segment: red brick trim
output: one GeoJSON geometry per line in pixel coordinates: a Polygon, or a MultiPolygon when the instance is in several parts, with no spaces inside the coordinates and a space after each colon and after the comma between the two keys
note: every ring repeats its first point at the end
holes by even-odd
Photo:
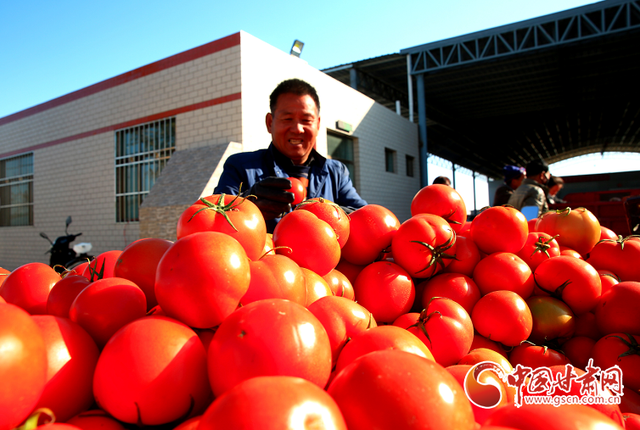
{"type": "Polygon", "coordinates": [[[200,109],[241,99],[241,93],[235,93],[229,95],[182,107],[139,118],[77,134],[51,141],[20,149],[8,152],[0,155],[0,159],[23,153],[29,152],[80,139],[96,135],[153,121],[200,109]]]}
{"type": "Polygon", "coordinates": [[[95,84],[35,106],[7,116],[0,119],[0,126],[22,119],[88,96],[158,72],[235,46],[240,45],[240,32],[226,37],[155,62],[95,84]]]}

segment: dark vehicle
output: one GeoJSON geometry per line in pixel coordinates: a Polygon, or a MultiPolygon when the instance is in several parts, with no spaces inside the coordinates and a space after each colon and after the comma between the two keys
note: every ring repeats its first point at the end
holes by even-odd
{"type": "Polygon", "coordinates": [[[59,237],[53,242],[46,233],[42,232],[39,235],[50,242],[51,247],[47,252],[51,254],[50,259],[50,266],[54,268],[57,272],[62,272],[66,269],[69,270],[82,263],[94,258],[87,253],[91,250],[91,243],[79,243],[71,248],[71,243],[83,233],[73,234],[68,234],[68,228],[72,221],[71,215],[66,220],[65,235],[59,237]]]}

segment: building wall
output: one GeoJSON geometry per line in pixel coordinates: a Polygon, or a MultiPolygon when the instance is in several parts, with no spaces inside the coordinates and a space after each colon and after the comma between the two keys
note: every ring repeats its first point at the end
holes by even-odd
{"type": "MultiPolygon", "coordinates": [[[[64,233],[64,219],[72,215],[71,233],[84,232],[75,242],[92,242],[94,255],[110,250],[123,248],[136,239],[153,234],[169,235],[184,202],[160,203],[140,211],[149,222],[115,223],[114,131],[171,116],[176,116],[176,152],[208,147],[225,148],[218,165],[211,167],[195,194],[209,195],[217,181],[224,158],[231,153],[266,147],[270,140],[264,121],[268,108],[268,95],[279,82],[290,77],[299,77],[312,83],[320,92],[322,128],[318,141],[318,150],[326,155],[326,128],[334,129],[337,119],[352,124],[356,147],[357,182],[360,193],[367,201],[387,206],[401,219],[408,218],[410,200],[419,188],[418,165],[414,179],[404,176],[404,153],[411,153],[418,160],[417,127],[369,98],[311,67],[303,60],[287,55],[243,31],[113,78],[16,114],[0,119],[0,159],[28,152],[34,152],[34,226],[0,228],[0,266],[11,270],[30,261],[48,262],[48,243],[37,234],[43,230],[53,239],[64,233]],[[384,170],[384,146],[398,150],[398,173],[388,175],[384,170]]],[[[162,197],[163,192],[156,192],[155,197],[162,197]]]]}

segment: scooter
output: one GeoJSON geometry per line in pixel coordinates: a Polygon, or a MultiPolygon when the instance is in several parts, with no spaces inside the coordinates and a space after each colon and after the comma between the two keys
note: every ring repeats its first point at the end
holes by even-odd
{"type": "Polygon", "coordinates": [[[65,270],[70,270],[82,263],[92,260],[94,257],[88,254],[92,247],[91,243],[78,243],[71,248],[70,244],[83,233],[73,234],[68,234],[68,228],[72,221],[71,215],[66,220],[65,235],[59,237],[53,242],[46,233],[40,231],[40,236],[49,241],[52,247],[46,252],[51,254],[50,261],[50,266],[60,273],[65,270]]]}

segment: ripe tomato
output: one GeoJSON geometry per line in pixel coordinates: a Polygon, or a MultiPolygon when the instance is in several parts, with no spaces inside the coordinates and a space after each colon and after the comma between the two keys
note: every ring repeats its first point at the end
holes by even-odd
{"type": "Polygon", "coordinates": [[[305,201],[296,207],[296,210],[306,210],[311,212],[330,225],[335,230],[338,241],[341,248],[345,245],[349,237],[350,229],[350,221],[349,217],[340,206],[328,200],[321,198],[313,198],[305,201]]]}
{"type": "Polygon", "coordinates": [[[602,290],[602,294],[609,290],[614,285],[619,284],[620,280],[614,273],[608,270],[602,269],[596,269],[599,275],[601,280],[602,290]]]}
{"type": "Polygon", "coordinates": [[[596,341],[602,337],[597,325],[595,313],[591,311],[575,316],[575,323],[576,327],[575,329],[574,336],[585,336],[590,338],[596,340],[596,341]]]}
{"type": "Polygon", "coordinates": [[[592,355],[592,349],[596,342],[594,339],[584,336],[574,336],[562,344],[562,349],[572,364],[577,368],[584,370],[587,366],[589,359],[592,355]]]}
{"type": "Polygon", "coordinates": [[[525,244],[521,250],[515,254],[522,259],[530,268],[533,272],[541,262],[560,255],[560,248],[556,240],[548,234],[543,232],[530,232],[527,237],[525,244]]]}
{"type": "Polygon", "coordinates": [[[596,342],[592,350],[592,357],[594,361],[594,365],[604,370],[617,366],[622,370],[623,380],[625,390],[640,391],[640,335],[636,335],[625,333],[612,333],[604,336],[596,342]]]}
{"type": "Polygon", "coordinates": [[[304,210],[296,210],[285,215],[275,227],[273,236],[276,252],[287,256],[300,266],[316,272],[319,276],[324,276],[337,266],[341,256],[341,252],[335,231],[330,225],[311,212],[304,210]]]}
{"type": "Polygon", "coordinates": [[[68,420],[66,424],[74,425],[83,430],[125,430],[125,427],[118,421],[113,418],[103,410],[97,409],[90,409],[79,414],[68,420]]]}
{"type": "Polygon", "coordinates": [[[541,405],[523,404],[520,408],[510,407],[499,408],[485,420],[484,426],[495,426],[521,430],[538,430],[542,428],[552,430],[620,430],[624,429],[602,413],[588,406],[572,404],[557,406],[550,404],[541,405]]]}
{"type": "Polygon", "coordinates": [[[569,364],[570,360],[561,352],[552,349],[545,346],[540,346],[527,342],[523,342],[513,348],[509,354],[509,361],[514,366],[520,365],[533,368],[544,367],[548,367],[556,365],[562,365],[569,364]]]}
{"type": "Polygon", "coordinates": [[[239,242],[229,235],[218,232],[202,232],[189,235],[176,241],[166,252],[158,264],[155,289],[156,297],[160,306],[167,315],[177,319],[192,327],[201,328],[210,328],[219,324],[238,307],[241,299],[247,291],[250,283],[250,267],[246,252],[239,242]]]}
{"type": "Polygon", "coordinates": [[[338,405],[326,391],[305,379],[289,376],[259,376],[241,382],[215,400],[202,416],[198,429],[203,430],[253,429],[270,430],[293,429],[323,429],[346,430],[346,425],[338,405]]]}
{"type": "Polygon", "coordinates": [[[468,314],[470,314],[477,301],[481,298],[481,294],[475,282],[468,276],[457,273],[442,273],[428,280],[423,281],[421,286],[415,288],[422,290],[421,299],[422,309],[426,308],[432,299],[436,297],[446,297],[451,299],[461,305],[468,314]]]}
{"type": "Polygon", "coordinates": [[[102,348],[116,331],[126,324],[144,316],[147,310],[146,299],[141,289],[132,282],[123,278],[111,277],[92,282],[89,286],[80,292],[72,304],[69,311],[69,318],[89,333],[99,347],[102,348]]]}
{"type": "Polygon", "coordinates": [[[603,240],[599,242],[592,248],[587,257],[587,261],[597,269],[609,270],[619,277],[623,281],[633,281],[640,282],[640,264],[636,264],[640,259],[640,240],[632,237],[624,238],[621,237],[615,240],[603,240]]]}
{"type": "Polygon", "coordinates": [[[640,282],[635,282],[627,281],[616,284],[601,296],[595,310],[596,323],[600,333],[604,335],[617,332],[636,334],[640,334],[640,316],[638,310],[640,307],[640,282]]]}
{"type": "Polygon", "coordinates": [[[480,251],[471,238],[457,234],[456,238],[455,257],[444,269],[443,272],[464,274],[471,277],[476,265],[482,258],[480,251]]]}
{"type": "Polygon", "coordinates": [[[114,276],[115,266],[122,251],[118,250],[111,250],[102,253],[99,255],[86,266],[82,274],[84,276],[92,282],[99,279],[102,279],[114,276]]]}
{"type": "Polygon", "coordinates": [[[532,315],[525,301],[515,292],[504,290],[490,292],[482,297],[476,304],[472,312],[472,321],[476,330],[483,336],[508,346],[516,346],[529,337],[532,330],[532,315]]]}
{"type": "Polygon", "coordinates": [[[391,323],[397,318],[411,309],[415,298],[415,290],[412,278],[403,268],[393,262],[385,261],[371,263],[364,268],[356,280],[354,287],[355,299],[372,313],[377,322],[391,323]]]}
{"type": "Polygon", "coordinates": [[[263,215],[255,204],[249,200],[238,196],[219,194],[202,198],[189,207],[180,215],[177,225],[177,240],[195,232],[214,231],[224,233],[231,236],[239,242],[245,250],[248,257],[253,260],[260,258],[265,245],[267,229],[263,215]]]}
{"type": "Polygon", "coordinates": [[[334,296],[327,296],[319,299],[312,303],[308,307],[309,311],[313,313],[323,325],[329,337],[332,353],[332,361],[335,365],[339,354],[346,343],[352,338],[357,336],[366,330],[378,326],[372,314],[365,308],[359,304],[351,300],[344,297],[334,296]]]}
{"type": "Polygon", "coordinates": [[[411,204],[411,212],[412,216],[419,214],[432,214],[437,215],[445,219],[456,233],[462,230],[467,218],[467,210],[464,201],[459,193],[452,187],[441,184],[431,184],[421,189],[413,198],[411,204]]]}
{"type": "Polygon", "coordinates": [[[26,264],[17,268],[7,276],[4,282],[0,287],[0,296],[8,303],[14,304],[25,310],[32,315],[37,314],[46,314],[46,310],[48,298],[50,291],[57,282],[61,279],[59,274],[55,270],[43,263],[39,263],[35,262],[26,264]]]}
{"type": "Polygon", "coordinates": [[[38,326],[43,336],[47,353],[47,382],[36,408],[45,407],[53,411],[57,421],[65,422],[72,417],[88,409],[94,402],[92,387],[92,380],[99,353],[98,347],[86,331],[69,319],[47,315],[32,316],[34,321],[38,326]]]}
{"type": "Polygon", "coordinates": [[[567,304],[560,300],[549,296],[531,296],[525,300],[532,314],[533,327],[529,340],[537,344],[540,344],[557,339],[561,343],[572,337],[575,331],[575,318],[573,313],[567,304]]]}
{"type": "Polygon", "coordinates": [[[331,370],[331,345],[326,331],[319,320],[306,308],[296,303],[282,299],[266,299],[251,303],[238,309],[225,319],[215,333],[208,350],[208,366],[210,383],[215,395],[219,396],[244,380],[258,376],[273,376],[280,375],[301,377],[312,382],[320,387],[324,387],[329,378],[331,370]]]}
{"type": "Polygon", "coordinates": [[[458,364],[463,364],[472,365],[480,363],[484,361],[490,361],[499,364],[507,374],[513,372],[513,367],[507,358],[504,354],[504,351],[500,352],[493,349],[485,348],[482,347],[473,349],[466,355],[460,359],[458,364]]]}
{"type": "Polygon", "coordinates": [[[320,298],[328,296],[333,296],[333,291],[324,278],[309,269],[301,268],[303,273],[306,295],[306,299],[305,303],[300,303],[306,307],[320,298]]]}
{"type": "MultiPolygon", "coordinates": [[[[10,273],[11,273],[10,271],[1,267],[0,268],[0,288],[4,282],[9,274],[10,273]]],[[[1,299],[1,295],[0,297],[1,299]]]]}
{"type": "Polygon", "coordinates": [[[87,287],[91,282],[83,276],[77,275],[68,275],[63,278],[54,285],[49,294],[47,302],[47,314],[68,318],[71,305],[79,293],[87,287]]]}
{"type": "Polygon", "coordinates": [[[419,339],[416,335],[401,327],[393,325],[384,325],[370,328],[353,337],[344,346],[338,357],[337,363],[335,369],[336,373],[338,373],[357,359],[374,351],[386,350],[390,349],[404,351],[434,361],[433,355],[423,341],[419,339]]]}
{"type": "Polygon", "coordinates": [[[440,365],[432,361],[408,352],[395,350],[383,350],[369,353],[354,361],[335,376],[327,390],[340,407],[349,430],[376,429],[392,430],[397,429],[456,429],[460,430],[475,429],[476,425],[472,408],[462,388],[451,374],[440,365]]]}
{"type": "Polygon", "coordinates": [[[487,256],[477,264],[472,277],[483,296],[492,291],[505,290],[516,292],[520,297],[526,299],[533,293],[534,285],[534,280],[532,272],[528,265],[519,257],[515,254],[508,252],[497,252],[487,256]]]}
{"type": "Polygon", "coordinates": [[[526,241],[529,232],[526,218],[521,212],[514,208],[509,206],[498,206],[488,208],[479,213],[472,221],[470,231],[471,237],[480,250],[486,254],[490,254],[496,252],[505,252],[516,253],[522,249],[526,241]]]}
{"type": "Polygon", "coordinates": [[[597,304],[601,294],[601,282],[599,274],[590,264],[582,260],[567,256],[558,256],[542,262],[536,269],[534,275],[536,286],[534,294],[543,295],[550,295],[564,301],[576,315],[592,310],[597,304]]]}
{"type": "Polygon", "coordinates": [[[277,254],[270,254],[264,256],[257,260],[250,262],[250,283],[248,289],[240,301],[244,305],[259,300],[269,298],[279,298],[291,300],[302,305],[306,305],[307,295],[304,273],[298,264],[286,256],[277,254]]]}
{"type": "Polygon", "coordinates": [[[615,232],[610,229],[606,227],[601,225],[600,228],[601,231],[600,240],[606,239],[617,240],[618,236],[615,232]]]}
{"type": "Polygon", "coordinates": [[[350,234],[347,242],[342,249],[342,257],[349,262],[356,265],[366,265],[372,262],[378,257],[380,253],[391,245],[392,239],[401,224],[395,214],[383,206],[370,204],[356,210],[350,214],[350,234]]]}
{"type": "Polygon", "coordinates": [[[442,271],[454,258],[455,252],[456,235],[451,226],[445,219],[437,215],[423,213],[415,215],[400,225],[392,241],[392,248],[395,262],[406,270],[413,278],[429,278],[442,271]]]}
{"type": "Polygon", "coordinates": [[[24,309],[12,304],[6,303],[0,305],[0,370],[0,430],[9,430],[19,426],[33,410],[37,403],[45,386],[47,374],[47,352],[41,331],[30,315],[24,309]]]}
{"type": "Polygon", "coordinates": [[[488,339],[481,335],[477,333],[474,333],[474,337],[470,351],[473,351],[474,349],[481,348],[489,349],[497,352],[507,358],[507,353],[504,346],[497,342],[488,339]]]}
{"type": "Polygon", "coordinates": [[[298,205],[306,199],[307,193],[307,189],[299,178],[292,177],[288,177],[292,185],[290,189],[285,190],[286,192],[290,192],[294,194],[294,201],[290,204],[293,206],[298,205]]]}
{"type": "Polygon", "coordinates": [[[323,278],[327,283],[335,296],[344,297],[354,301],[355,295],[353,287],[353,283],[349,279],[349,278],[336,268],[323,277],[323,278]]]}
{"type": "Polygon", "coordinates": [[[537,222],[536,227],[537,231],[545,232],[552,236],[557,236],[556,239],[559,245],[568,247],[576,251],[583,256],[587,254],[599,240],[601,232],[599,220],[588,210],[584,208],[573,209],[567,208],[562,210],[552,210],[542,214],[537,222]]]}
{"type": "Polygon", "coordinates": [[[115,418],[126,423],[148,426],[166,424],[179,419],[188,418],[190,414],[201,413],[211,400],[211,390],[207,382],[207,355],[201,342],[195,332],[184,324],[170,318],[158,316],[149,316],[137,320],[125,326],[115,334],[103,350],[98,360],[93,381],[93,390],[97,404],[115,418]]]}
{"type": "Polygon", "coordinates": [[[114,276],[130,280],[143,290],[146,297],[148,310],[157,305],[157,301],[155,295],[155,281],[157,266],[160,260],[164,254],[173,243],[168,240],[157,238],[143,238],[129,244],[119,256],[116,262],[114,270],[114,276]]]}

